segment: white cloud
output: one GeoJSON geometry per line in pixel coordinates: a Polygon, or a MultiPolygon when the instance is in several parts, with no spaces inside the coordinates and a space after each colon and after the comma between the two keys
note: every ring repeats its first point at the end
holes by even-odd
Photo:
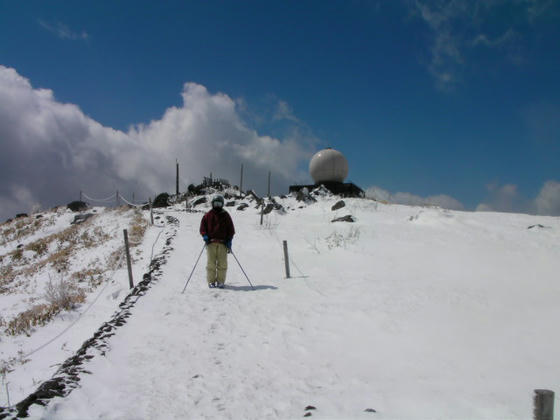
{"type": "Polygon", "coordinates": [[[23,213],[35,208],[41,208],[40,204],[35,200],[30,190],[24,186],[18,185],[9,186],[10,196],[0,196],[0,211],[8,217],[8,216],[12,217],[19,213],[23,213]]]}
{"type": "Polygon", "coordinates": [[[510,184],[500,186],[493,184],[488,185],[489,196],[485,202],[481,203],[477,206],[476,211],[486,211],[509,212],[526,213],[553,216],[560,216],[560,182],[550,180],[545,182],[538,195],[533,199],[528,199],[522,196],[519,192],[516,185],[510,184]]]}
{"type": "Polygon", "coordinates": [[[12,217],[14,212],[27,211],[36,201],[46,206],[66,203],[77,198],[81,189],[91,196],[106,196],[117,189],[129,197],[135,191],[136,197],[145,198],[159,192],[174,190],[175,160],[179,160],[183,183],[197,183],[212,172],[215,176],[227,178],[237,184],[241,162],[245,166],[244,187],[264,191],[268,170],[272,171],[273,191],[286,191],[288,184],[307,178],[302,166],[312,153],[312,144],[296,131],[289,137],[281,139],[260,135],[246,125],[239,115],[234,100],[222,93],[210,94],[204,86],[187,82],[182,91],[183,106],[168,108],[161,119],[134,126],[125,132],[105,127],[85,115],[76,105],[57,102],[51,90],[33,88],[29,81],[12,69],[0,65],[0,175],[3,181],[0,187],[0,218],[12,217]],[[16,192],[22,190],[30,192],[25,198],[16,192]]]}
{"type": "Polygon", "coordinates": [[[500,49],[505,57],[514,63],[519,63],[523,61],[518,50],[515,46],[523,38],[518,28],[523,32],[534,30],[537,20],[551,11],[559,11],[553,0],[415,0],[409,2],[411,14],[420,18],[430,29],[432,36],[429,59],[427,65],[428,70],[434,78],[437,87],[442,90],[451,90],[459,82],[464,71],[470,64],[471,51],[480,47],[500,49]]]}
{"type": "Polygon", "coordinates": [[[490,48],[499,46],[512,40],[515,38],[515,33],[512,28],[510,28],[500,36],[493,38],[490,37],[485,34],[481,34],[477,35],[475,39],[471,42],[473,46],[483,45],[490,48]]]}
{"type": "Polygon", "coordinates": [[[298,123],[300,122],[298,118],[294,115],[294,113],[292,109],[287,102],[283,101],[284,100],[279,100],[277,104],[276,110],[273,119],[276,120],[286,120],[298,123]]]}
{"type": "Polygon", "coordinates": [[[535,200],[535,205],[537,214],[545,215],[560,216],[560,182],[552,181],[547,181],[543,186],[535,200]]]}
{"type": "Polygon", "coordinates": [[[463,210],[464,206],[457,200],[447,195],[438,195],[426,197],[423,197],[409,193],[403,192],[392,193],[376,186],[372,186],[365,191],[366,197],[375,199],[379,201],[386,201],[391,203],[418,206],[427,206],[431,205],[454,210],[463,210]]]}
{"type": "Polygon", "coordinates": [[[43,28],[52,33],[61,39],[70,40],[85,40],[89,39],[89,35],[86,31],[76,32],[72,30],[66,25],[62,23],[58,22],[55,24],[51,24],[42,20],[38,20],[39,23],[43,28]]]}
{"type": "Polygon", "coordinates": [[[517,189],[517,186],[512,184],[508,184],[501,186],[494,184],[490,184],[486,187],[489,192],[489,196],[486,202],[482,203],[477,206],[476,211],[490,211],[513,212],[523,212],[527,211],[527,205],[520,196],[517,189]]]}

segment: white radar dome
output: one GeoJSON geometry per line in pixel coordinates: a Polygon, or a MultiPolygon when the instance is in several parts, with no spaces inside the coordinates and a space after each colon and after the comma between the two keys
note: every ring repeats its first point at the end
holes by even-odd
{"type": "Polygon", "coordinates": [[[322,182],[344,182],[344,180],[348,174],[348,162],[342,153],[331,148],[327,148],[316,153],[312,158],[309,165],[310,174],[316,184],[322,182]]]}

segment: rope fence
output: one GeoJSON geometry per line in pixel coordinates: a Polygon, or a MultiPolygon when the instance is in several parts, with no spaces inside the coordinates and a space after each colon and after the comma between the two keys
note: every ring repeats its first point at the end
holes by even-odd
{"type": "Polygon", "coordinates": [[[129,201],[123,197],[124,196],[119,195],[119,198],[123,200],[127,205],[139,208],[144,206],[147,204],[135,204],[129,201]]]}
{"type": "Polygon", "coordinates": [[[103,198],[99,199],[90,197],[86,194],[82,192],[81,193],[81,197],[84,198],[85,198],[90,201],[99,202],[106,202],[114,200],[116,196],[116,193],[114,193],[110,196],[106,198],[103,198]]]}
{"type": "Polygon", "coordinates": [[[92,203],[98,203],[102,206],[104,205],[109,206],[112,201],[117,207],[122,199],[123,204],[124,203],[130,206],[139,208],[144,206],[149,202],[146,200],[140,204],[134,203],[135,199],[129,200],[118,191],[105,198],[94,198],[82,191],[80,191],[80,202],[85,200],[92,203]]]}

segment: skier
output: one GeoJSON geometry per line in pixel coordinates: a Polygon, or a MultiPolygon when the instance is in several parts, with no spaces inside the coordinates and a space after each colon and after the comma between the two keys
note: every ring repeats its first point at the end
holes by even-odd
{"type": "Polygon", "coordinates": [[[211,204],[213,208],[202,217],[200,228],[200,233],[207,246],[207,281],[210,288],[224,288],[227,268],[227,254],[231,252],[232,242],[235,231],[232,220],[228,212],[223,209],[224,205],[224,198],[218,194],[213,197],[211,204]]]}

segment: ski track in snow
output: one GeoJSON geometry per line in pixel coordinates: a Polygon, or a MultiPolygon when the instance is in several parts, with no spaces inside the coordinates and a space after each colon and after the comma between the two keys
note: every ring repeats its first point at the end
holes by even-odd
{"type": "Polygon", "coordinates": [[[455,212],[399,206],[379,206],[369,201],[347,200],[348,206],[335,213],[330,211],[331,199],[283,216],[270,214],[267,228],[259,227],[257,213],[231,211],[237,231],[233,249],[257,290],[252,290],[233,257],[228,257],[228,286],[224,291],[206,288],[204,254],[184,294],[180,294],[202,245],[197,229],[202,214],[174,213],[181,225],[159,280],[132,310],[132,316],[110,341],[106,356],[93,358],[86,368],[93,374],[81,376],[80,386],[64,399],[56,398],[45,408],[33,406],[30,418],[59,419],[279,419],[304,417],[306,405],[316,406],[312,418],[377,419],[527,419],[531,414],[531,390],[542,387],[560,391],[559,337],[546,334],[558,326],[560,286],[557,280],[560,224],[558,218],[455,212]],[[284,279],[280,239],[289,239],[290,255],[308,278],[284,279]],[[335,215],[356,214],[359,222],[351,225],[329,223],[335,215]],[[532,232],[526,228],[536,220],[545,220],[551,231],[532,232]]]}

